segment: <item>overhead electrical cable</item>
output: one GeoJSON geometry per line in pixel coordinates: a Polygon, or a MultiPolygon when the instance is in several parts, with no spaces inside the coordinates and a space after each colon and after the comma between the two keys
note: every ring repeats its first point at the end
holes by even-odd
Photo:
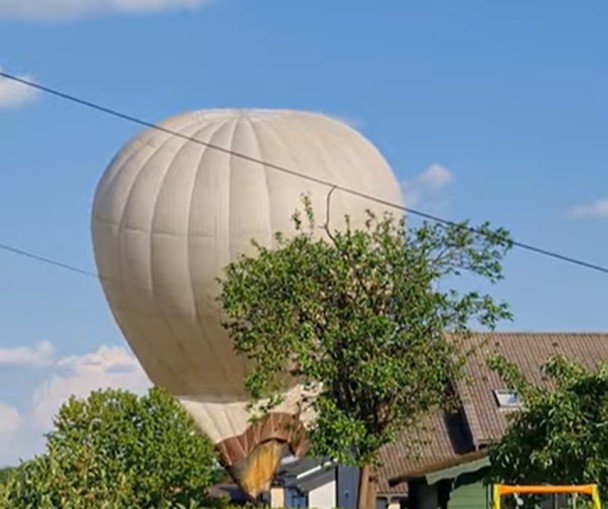
{"type": "MultiPolygon", "coordinates": [[[[412,215],[435,222],[448,225],[457,225],[457,222],[432,214],[385,200],[363,192],[343,186],[327,180],[304,174],[286,167],[269,162],[202,140],[195,138],[162,126],[102,105],[64,92],[0,70],[0,76],[4,78],[21,84],[54,96],[135,124],[160,131],[209,148],[225,153],[243,160],[262,165],[268,168],[325,186],[331,189],[329,196],[336,190],[342,191],[412,215]]],[[[608,273],[608,267],[603,266],[519,241],[511,241],[512,245],[521,249],[603,273],[608,273]]],[[[0,248],[41,261],[45,260],[49,263],[71,270],[92,274],[67,264],[30,253],[15,247],[0,244],[0,248]]],[[[482,236],[486,234],[471,227],[467,227],[471,232],[482,236]]]]}
{"type": "Polygon", "coordinates": [[[57,267],[83,275],[96,278],[100,278],[98,274],[75,266],[61,261],[34,253],[8,244],[0,243],[0,250],[1,250],[32,259],[39,262],[57,267]]]}

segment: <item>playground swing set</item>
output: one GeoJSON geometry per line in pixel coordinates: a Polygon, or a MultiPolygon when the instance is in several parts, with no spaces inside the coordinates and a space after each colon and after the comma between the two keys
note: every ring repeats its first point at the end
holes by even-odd
{"type": "Polygon", "coordinates": [[[515,485],[493,484],[491,490],[491,509],[501,509],[501,501],[503,496],[511,495],[528,494],[544,495],[549,494],[577,494],[588,495],[591,499],[591,509],[601,509],[601,503],[597,484],[573,485],[515,485]]]}

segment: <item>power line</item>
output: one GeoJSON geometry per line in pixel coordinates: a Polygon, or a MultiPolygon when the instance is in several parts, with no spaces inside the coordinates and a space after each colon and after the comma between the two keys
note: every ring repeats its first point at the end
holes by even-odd
{"type": "Polygon", "coordinates": [[[54,259],[36,254],[4,243],[0,243],[0,250],[6,251],[17,255],[26,257],[35,260],[39,262],[57,267],[83,275],[95,278],[99,278],[99,275],[95,273],[54,259]]]}
{"type": "MultiPolygon", "coordinates": [[[[443,224],[456,226],[456,222],[422,211],[391,202],[366,193],[345,187],[329,181],[301,173],[286,167],[275,164],[208,142],[198,139],[122,112],[31,81],[0,70],[0,76],[13,81],[63,99],[101,112],[132,123],[166,133],[194,143],[199,144],[244,160],[265,166],[265,167],[331,188],[330,197],[334,190],[339,190],[372,201],[382,205],[406,212],[409,214],[443,224]]],[[[608,274],[608,267],[602,266],[519,241],[512,241],[513,246],[538,254],[600,272],[608,274]]],[[[87,272],[60,262],[23,251],[21,254],[41,261],[45,259],[54,265],[81,272],[87,272]]],[[[22,250],[9,246],[1,247],[0,248],[17,253],[22,250]]],[[[485,235],[472,227],[468,230],[479,235],[485,235]]]]}

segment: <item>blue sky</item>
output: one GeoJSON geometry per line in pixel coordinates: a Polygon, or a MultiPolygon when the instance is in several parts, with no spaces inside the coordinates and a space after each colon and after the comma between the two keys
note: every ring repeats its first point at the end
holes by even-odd
{"type": "MultiPolygon", "coordinates": [[[[280,107],[315,110],[345,119],[378,145],[402,182],[409,204],[444,216],[506,226],[516,239],[607,265],[608,181],[606,140],[608,133],[608,39],[605,34],[608,6],[603,2],[539,1],[535,2],[318,0],[90,0],[0,0],[0,66],[6,70],[154,121],[184,110],[217,107],[280,107]]],[[[53,411],[64,397],[107,384],[141,390],[147,382],[113,322],[97,281],[0,251],[0,465],[39,452],[53,411]]],[[[140,128],[0,81],[0,241],[93,270],[89,218],[94,186],[113,154],[140,128]]],[[[506,261],[506,280],[492,291],[511,303],[516,319],[503,328],[526,330],[608,330],[605,308],[607,276],[517,250],[506,261]]]]}

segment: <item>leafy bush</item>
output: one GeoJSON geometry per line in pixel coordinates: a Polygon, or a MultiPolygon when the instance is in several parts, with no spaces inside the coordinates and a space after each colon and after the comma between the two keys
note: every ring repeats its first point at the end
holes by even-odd
{"type": "Polygon", "coordinates": [[[54,422],[54,429],[47,437],[47,453],[22,464],[0,489],[0,507],[15,509],[64,509],[183,508],[192,509],[200,507],[206,496],[206,491],[213,481],[213,449],[207,439],[196,432],[190,419],[178,403],[160,389],[154,387],[142,398],[121,390],[105,390],[92,393],[86,400],[71,399],[62,406],[54,422]]]}

